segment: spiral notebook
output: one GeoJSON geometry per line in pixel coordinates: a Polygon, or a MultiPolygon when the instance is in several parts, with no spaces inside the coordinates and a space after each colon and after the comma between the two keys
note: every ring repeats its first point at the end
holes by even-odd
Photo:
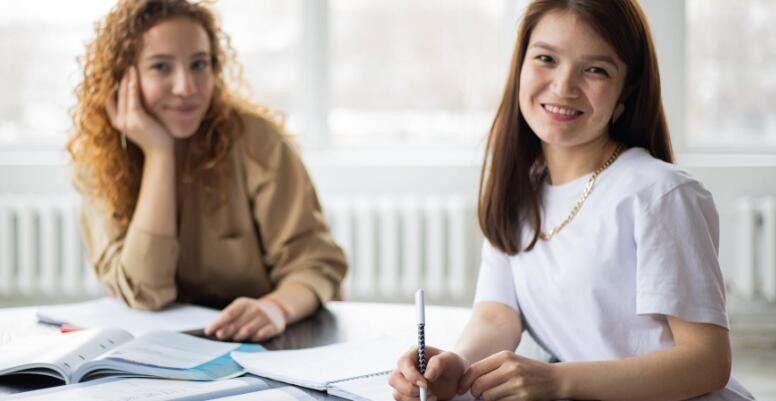
{"type": "Polygon", "coordinates": [[[358,391],[358,383],[368,384],[371,389],[383,390],[389,397],[391,392],[387,382],[387,376],[394,368],[398,359],[412,344],[405,340],[380,339],[370,341],[348,342],[297,350],[269,351],[258,353],[232,352],[232,358],[249,372],[258,376],[286,383],[330,393],[345,398],[353,400],[372,399],[358,391]]]}
{"type": "Polygon", "coordinates": [[[393,391],[388,383],[388,379],[390,371],[355,379],[337,382],[326,388],[328,394],[355,401],[394,401],[393,391]]]}

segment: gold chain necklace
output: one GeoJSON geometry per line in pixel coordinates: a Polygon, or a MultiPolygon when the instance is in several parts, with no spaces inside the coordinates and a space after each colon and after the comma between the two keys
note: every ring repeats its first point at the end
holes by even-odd
{"type": "Polygon", "coordinates": [[[616,160],[623,150],[623,146],[620,143],[608,160],[595,170],[592,175],[588,180],[584,190],[569,214],[562,222],[546,232],[539,232],[539,238],[543,240],[548,240],[551,238],[567,225],[577,214],[588,197],[598,176],[616,160]]]}

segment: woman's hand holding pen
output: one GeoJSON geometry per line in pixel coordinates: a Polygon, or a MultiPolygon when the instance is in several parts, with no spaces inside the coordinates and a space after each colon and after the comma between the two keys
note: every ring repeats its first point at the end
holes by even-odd
{"type": "Polygon", "coordinates": [[[523,357],[509,351],[501,351],[471,365],[460,382],[457,393],[461,394],[470,389],[472,396],[488,401],[492,400],[509,399],[531,401],[556,400],[559,387],[559,380],[555,369],[552,364],[523,357]]]}
{"type": "Polygon", "coordinates": [[[160,122],[147,112],[142,103],[140,85],[137,69],[133,66],[126,71],[113,95],[107,97],[105,107],[112,126],[140,147],[146,156],[156,153],[165,152],[172,154],[174,147],[174,140],[160,122]]]}
{"type": "Polygon", "coordinates": [[[419,400],[419,386],[426,386],[429,390],[429,401],[450,399],[455,396],[459,383],[467,368],[467,362],[461,357],[453,352],[443,351],[433,347],[425,346],[426,356],[428,361],[425,375],[421,375],[417,367],[417,347],[413,347],[410,351],[401,356],[397,364],[397,368],[392,372],[389,378],[389,383],[394,389],[394,399],[398,401],[419,400]]]}

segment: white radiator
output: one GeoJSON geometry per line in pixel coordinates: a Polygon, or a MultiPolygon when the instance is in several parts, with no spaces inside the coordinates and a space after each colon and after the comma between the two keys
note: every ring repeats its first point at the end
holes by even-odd
{"type": "Polygon", "coordinates": [[[750,300],[764,299],[770,302],[776,302],[776,198],[769,196],[762,197],[746,197],[739,199],[737,206],[738,231],[737,236],[738,240],[736,252],[737,256],[737,264],[732,286],[736,293],[750,300]]]}
{"type": "Polygon", "coordinates": [[[344,286],[346,298],[350,300],[395,300],[411,301],[415,291],[422,286],[431,302],[469,305],[472,299],[480,257],[481,236],[476,225],[474,201],[461,196],[403,197],[386,196],[382,197],[341,197],[328,199],[323,203],[334,238],[345,249],[352,267],[344,286]]]}
{"type": "MultiPolygon", "coordinates": [[[[409,197],[338,197],[324,200],[323,205],[334,237],[348,255],[351,268],[344,287],[346,300],[410,301],[416,289],[423,285],[432,303],[470,304],[473,292],[481,242],[476,225],[473,200],[455,196],[409,197]]],[[[14,195],[0,197],[0,300],[17,298],[54,300],[76,297],[96,296],[104,292],[86,261],[77,218],[78,201],[74,197],[62,195],[49,197],[14,195]]]]}
{"type": "Polygon", "coordinates": [[[102,290],[86,262],[77,217],[77,199],[65,196],[52,196],[48,197],[15,195],[0,198],[0,297],[8,299],[19,298],[36,299],[57,299],[92,296],[101,294],[102,290]]]}

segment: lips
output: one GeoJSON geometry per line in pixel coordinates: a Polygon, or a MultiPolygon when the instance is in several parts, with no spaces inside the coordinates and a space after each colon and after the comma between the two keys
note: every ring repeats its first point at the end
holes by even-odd
{"type": "Polygon", "coordinates": [[[583,114],[582,111],[569,106],[557,104],[549,103],[542,103],[541,106],[547,115],[554,120],[559,121],[569,121],[575,119],[583,114]]]}
{"type": "Polygon", "coordinates": [[[182,113],[190,113],[195,111],[199,109],[199,106],[195,105],[183,105],[179,106],[169,106],[165,109],[175,112],[182,113]]]}

